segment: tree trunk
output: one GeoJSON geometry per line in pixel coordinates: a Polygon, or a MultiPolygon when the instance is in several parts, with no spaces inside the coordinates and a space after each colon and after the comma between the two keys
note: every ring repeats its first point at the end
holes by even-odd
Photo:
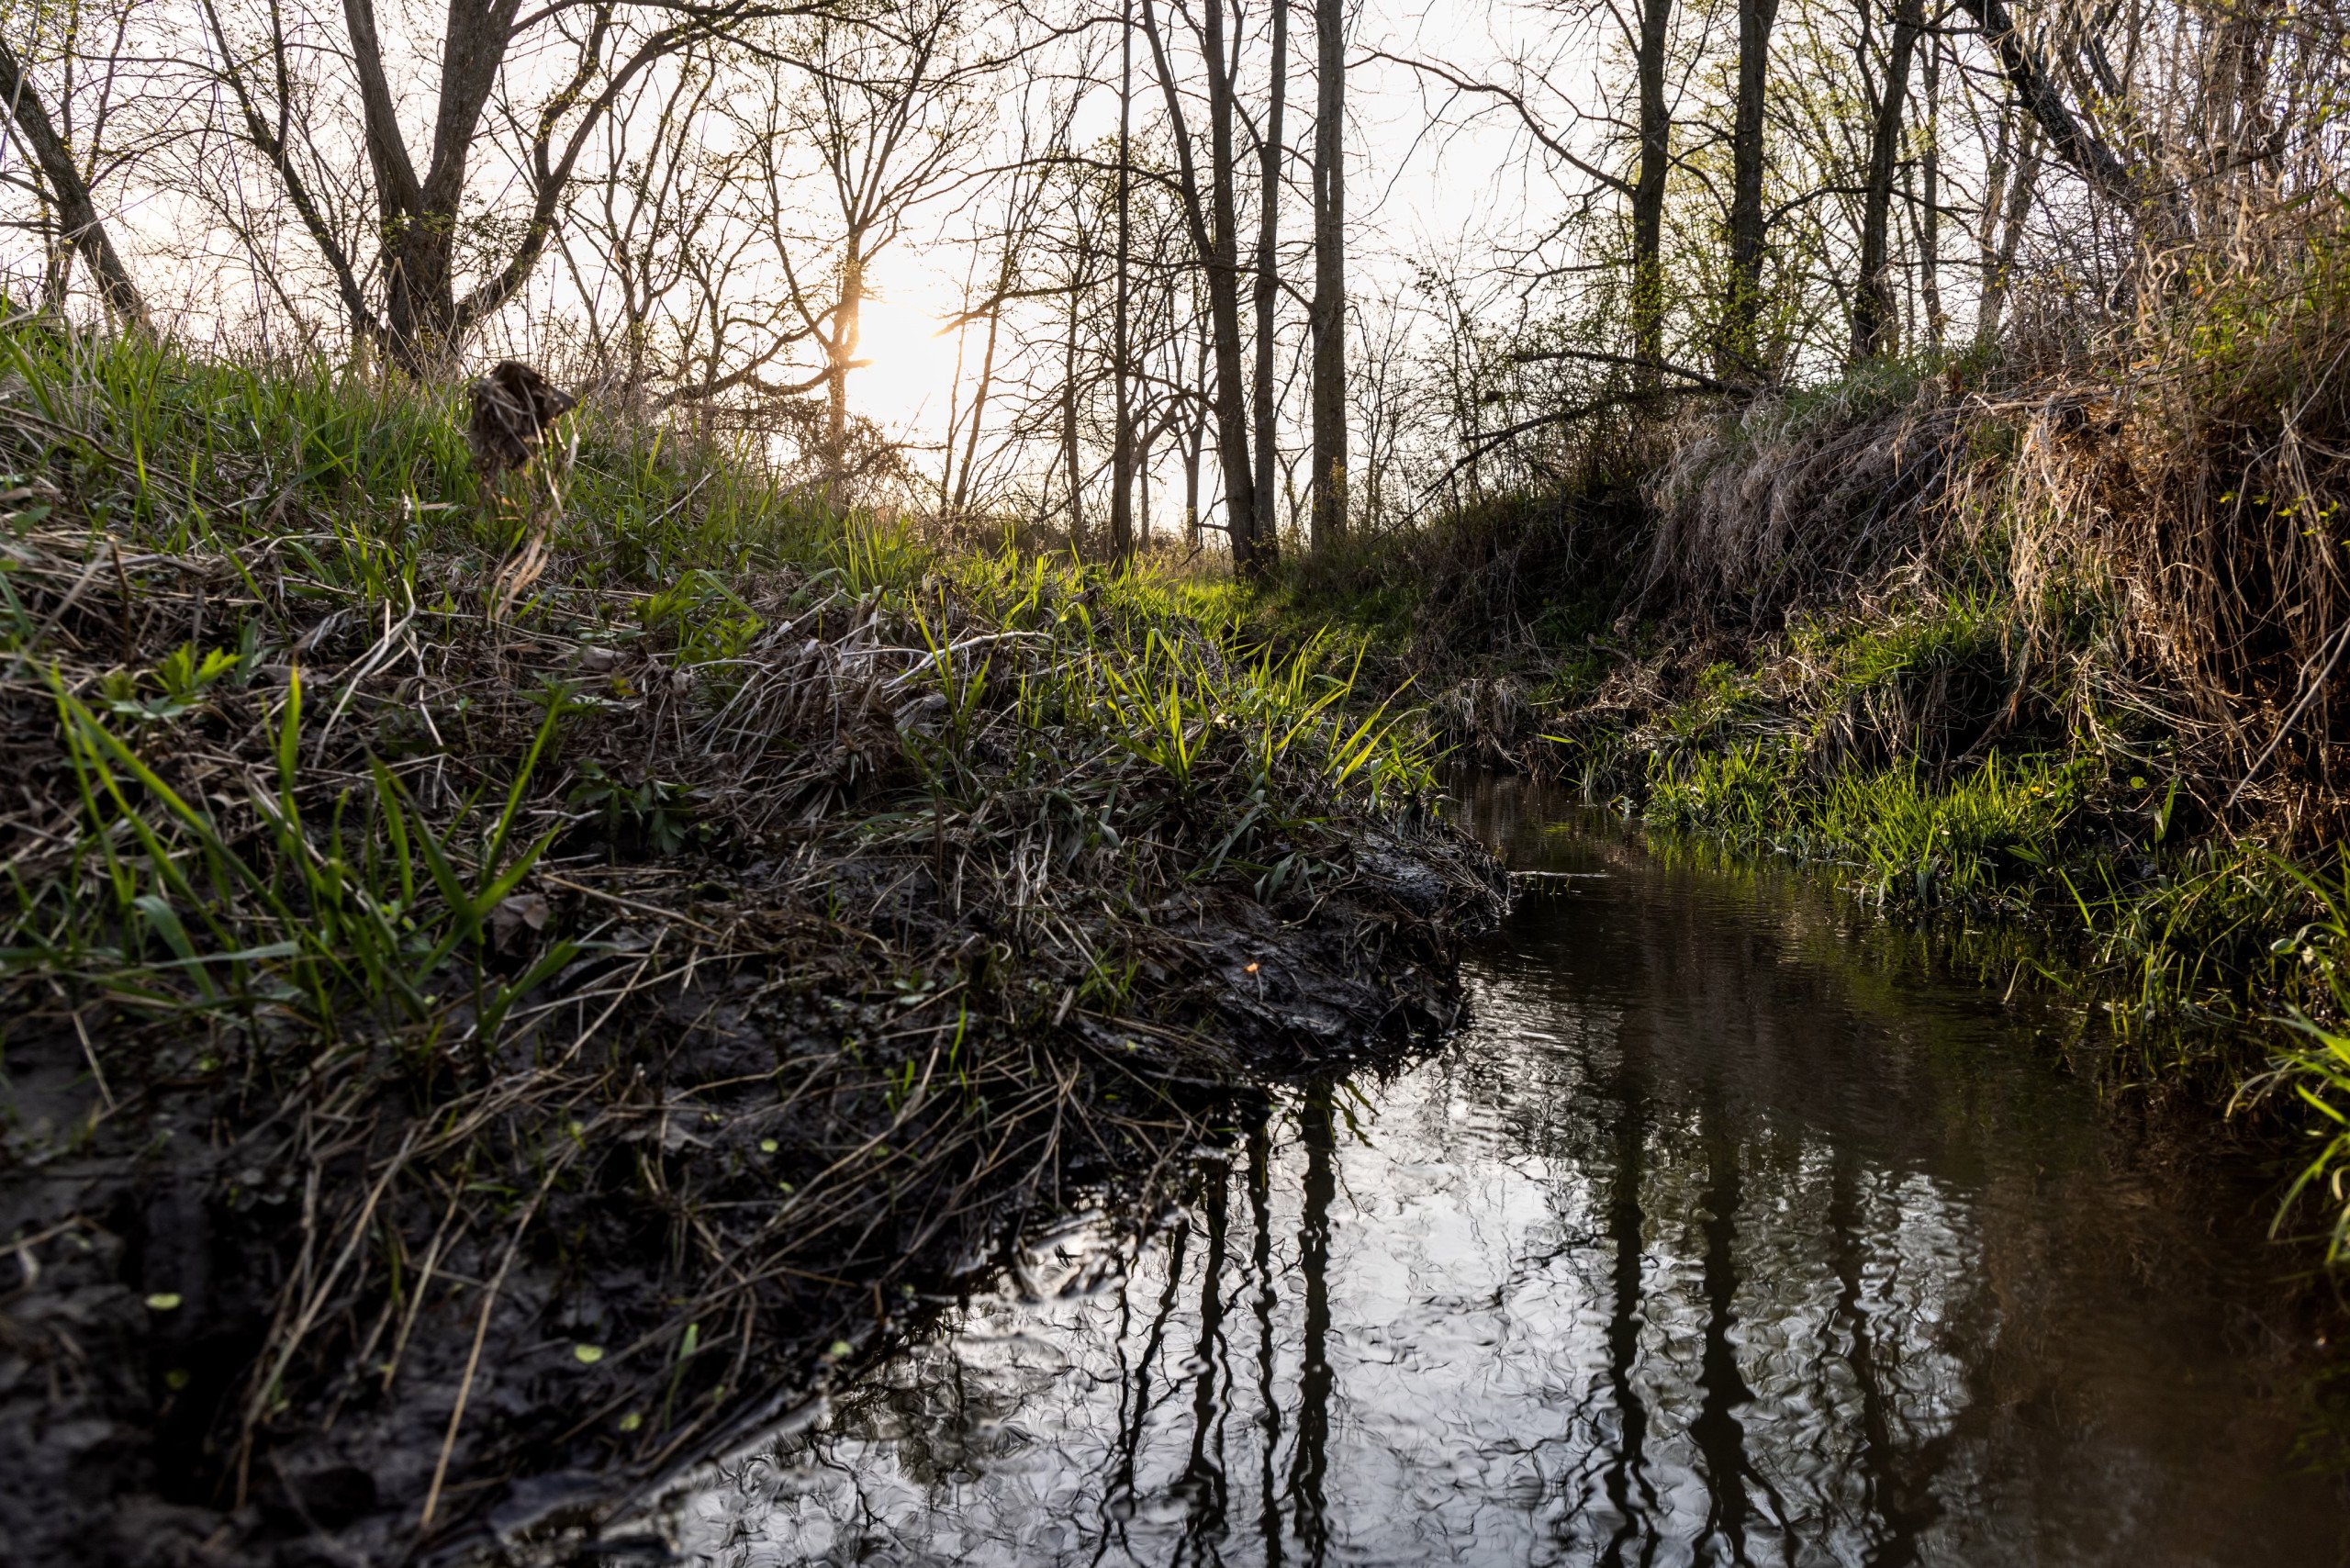
{"type": "Polygon", "coordinates": [[[454,254],[469,160],[480,122],[513,37],[520,0],[451,6],[442,47],[431,162],[420,178],[408,152],[385,64],[372,0],[343,0],[344,17],[359,86],[366,151],[375,178],[386,286],[385,318],[386,347],[394,363],[413,375],[428,375],[442,366],[467,326],[454,292],[454,254]]]}
{"type": "Polygon", "coordinates": [[[856,349],[863,293],[860,237],[853,233],[848,240],[837,302],[830,333],[826,340],[827,351],[826,508],[836,510],[846,504],[848,442],[847,380],[856,349]]]}
{"type": "Polygon", "coordinates": [[[1671,36],[1672,0],[1640,0],[1638,61],[1639,154],[1632,201],[1633,243],[1632,319],[1636,358],[1644,363],[1637,376],[1642,386],[1654,386],[1659,377],[1651,366],[1662,361],[1664,301],[1662,257],[1662,226],[1669,163],[1671,125],[1665,95],[1666,54],[1671,36]]]}
{"type": "Polygon", "coordinates": [[[1939,33],[1929,39],[1924,78],[1925,113],[1925,144],[1922,150],[1922,210],[1919,213],[1920,283],[1930,348],[1939,353],[1945,342],[1948,321],[1939,279],[1940,215],[1939,96],[1943,44],[1939,33]]]}
{"type": "Polygon", "coordinates": [[[1957,0],[1961,7],[1973,17],[2021,104],[2062,159],[2121,210],[2149,219],[2157,230],[2183,233],[2187,226],[2175,192],[2148,191],[2137,174],[2076,117],[2015,25],[2005,0],[1957,0]]]}
{"type": "Polygon", "coordinates": [[[0,41],[0,93],[6,96],[12,116],[57,207],[66,244],[87,263],[97,290],[107,310],[125,326],[144,327],[149,319],[146,305],[100,220],[82,174],[14,51],[0,41]]]}
{"type": "Polygon", "coordinates": [[[2020,241],[2031,213],[2042,157],[2037,121],[2027,121],[2020,129],[2015,168],[2007,187],[2004,214],[1995,206],[1985,217],[1983,286],[1977,322],[1977,343],[1987,345],[1997,340],[2020,241]]]}
{"type": "Polygon", "coordinates": [[[961,517],[968,505],[969,490],[985,409],[990,393],[1003,300],[1013,274],[1014,252],[1011,241],[1007,240],[995,291],[988,310],[988,327],[978,385],[975,388],[968,431],[953,502],[953,513],[961,517]]]}
{"type": "Polygon", "coordinates": [[[1153,0],[1142,0],[1143,20],[1166,102],[1177,155],[1178,194],[1204,275],[1216,378],[1212,396],[1225,504],[1225,523],[1237,573],[1247,577],[1257,574],[1255,507],[1238,296],[1232,135],[1234,107],[1224,39],[1223,0],[1207,0],[1203,31],[1208,71],[1211,130],[1211,195],[1203,201],[1181,95],[1156,18],[1153,0]]]}
{"type": "Polygon", "coordinates": [[[1152,543],[1150,506],[1151,498],[1150,450],[1156,431],[1145,433],[1139,442],[1135,459],[1134,475],[1139,486],[1139,504],[1134,513],[1137,548],[1147,554],[1152,543]]]}
{"type": "Polygon", "coordinates": [[[1259,513],[1257,539],[1259,569],[1269,568],[1277,561],[1279,545],[1272,512],[1276,481],[1278,395],[1275,364],[1275,330],[1279,299],[1277,240],[1287,64],[1288,0],[1272,0],[1268,116],[1259,152],[1260,204],[1253,305],[1255,316],[1254,418],[1255,460],[1253,488],[1259,513]]]}
{"type": "Polygon", "coordinates": [[[1725,376],[1758,381],[1762,375],[1757,325],[1762,301],[1762,278],[1766,240],[1763,201],[1765,101],[1768,83],[1769,45],[1779,0],[1739,0],[1739,72],[1732,140],[1733,189],[1729,225],[1729,295],[1720,368],[1725,376]]]}
{"type": "Polygon", "coordinates": [[[1130,308],[1131,220],[1132,0],[1125,0],[1122,14],[1116,216],[1116,272],[1113,306],[1113,375],[1115,401],[1110,549],[1115,560],[1131,559],[1135,545],[1133,495],[1135,469],[1135,437],[1130,374],[1132,354],[1130,308]]]}
{"type": "Polygon", "coordinates": [[[443,367],[457,346],[452,254],[441,230],[445,226],[431,215],[404,217],[384,251],[386,269],[386,323],[392,361],[412,375],[423,376],[443,367]]]}
{"type": "Polygon", "coordinates": [[[1889,351],[1896,315],[1888,282],[1890,207],[1910,64],[1923,24],[1922,0],[1897,0],[1887,62],[1872,129],[1870,162],[1865,188],[1859,273],[1852,316],[1852,354],[1857,362],[1889,351]]]}
{"type": "Polygon", "coordinates": [[[1206,420],[1203,418],[1194,418],[1184,456],[1185,500],[1183,515],[1186,548],[1196,551],[1202,544],[1201,483],[1206,420]]]}
{"type": "Polygon", "coordinates": [[[1217,375],[1215,398],[1219,461],[1225,480],[1225,522],[1237,572],[1250,578],[1259,575],[1258,510],[1252,469],[1238,294],[1237,227],[1234,140],[1235,95],[1225,39],[1225,0],[1205,0],[1205,50],[1209,84],[1212,230],[1207,273],[1217,375]]]}
{"type": "Polygon", "coordinates": [[[1321,551],[1343,533],[1347,521],[1348,457],[1346,411],[1344,142],[1345,76],[1344,0],[1315,0],[1318,78],[1314,171],[1315,289],[1311,310],[1313,473],[1310,532],[1314,549],[1321,551]]]}
{"type": "Polygon", "coordinates": [[[1079,442],[1077,357],[1080,321],[1085,279],[1081,252],[1078,271],[1072,277],[1069,294],[1064,372],[1061,392],[1061,449],[1068,487],[1068,537],[1071,550],[1081,557],[1084,552],[1081,459],[1079,442]]]}
{"type": "MultiPolygon", "coordinates": [[[[942,465],[937,486],[937,510],[942,516],[947,514],[951,505],[957,439],[961,421],[960,402],[970,320],[967,317],[957,325],[955,359],[948,386],[948,406],[944,442],[941,446],[942,465]]],[[[976,256],[965,281],[965,297],[968,302],[976,273],[976,256]]]]}
{"type": "MultiPolygon", "coordinates": [[[[1197,404],[1188,401],[1184,410],[1185,432],[1181,448],[1184,474],[1183,527],[1185,548],[1195,553],[1202,547],[1201,481],[1207,416],[1197,404]]],[[[1208,348],[1203,325],[1199,334],[1193,364],[1198,388],[1203,391],[1207,381],[1208,348]]]]}

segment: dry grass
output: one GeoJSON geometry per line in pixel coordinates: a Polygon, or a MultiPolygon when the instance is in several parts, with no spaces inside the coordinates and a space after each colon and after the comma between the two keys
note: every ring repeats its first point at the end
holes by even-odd
{"type": "Polygon", "coordinates": [[[2343,350],[2350,342],[2350,273],[2337,231],[2318,226],[2250,267],[2237,255],[2166,263],[2177,275],[2124,335],[2092,353],[1992,380],[1978,371],[1924,375],[1885,366],[1836,386],[1693,420],[1651,487],[1657,521],[1638,603],[1683,635],[1766,634],[1803,614],[1874,601],[1896,607],[1964,594],[2007,606],[2020,680],[2042,687],[2073,726],[2119,713],[2166,733],[2206,812],[2304,843],[2339,832],[2345,804],[2343,741],[2329,685],[2350,634],[2344,499],[2350,497],[2350,399],[2343,350]]]}

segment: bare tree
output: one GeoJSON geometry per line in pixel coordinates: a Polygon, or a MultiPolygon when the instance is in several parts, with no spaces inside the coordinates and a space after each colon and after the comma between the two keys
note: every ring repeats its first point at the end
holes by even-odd
{"type": "Polygon", "coordinates": [[[1852,353],[1856,360],[1884,353],[1891,345],[1895,314],[1887,275],[1889,215],[1911,62],[1924,25],[1922,0],[1895,0],[1893,28],[1883,79],[1876,84],[1866,179],[1858,274],[1852,313],[1852,353]]]}
{"type": "Polygon", "coordinates": [[[1991,163],[1978,233],[1981,285],[1976,324],[1976,342],[1986,345],[1998,339],[2010,282],[2039,182],[2042,150],[2038,121],[2009,113],[2002,115],[1998,143],[1991,163]]]}
{"type": "Polygon", "coordinates": [[[983,127],[983,106],[973,88],[974,66],[958,52],[970,33],[964,0],[917,0],[898,10],[887,33],[823,15],[799,25],[788,49],[802,65],[771,67],[758,122],[748,128],[747,141],[761,200],[756,213],[786,286],[789,318],[778,331],[813,342],[821,355],[826,414],[827,493],[836,504],[844,498],[850,424],[848,379],[857,366],[860,320],[876,260],[903,235],[915,211],[954,189],[965,177],[965,158],[983,127]],[[781,84],[784,71],[796,71],[803,84],[794,92],[781,84]],[[802,227],[803,215],[822,212],[823,228],[802,227]],[[811,185],[820,194],[813,207],[799,199],[811,185]],[[804,152],[809,167],[792,161],[804,152]]]}
{"type": "Polygon", "coordinates": [[[1752,377],[1760,372],[1756,320],[1761,308],[1767,228],[1763,205],[1765,103],[1769,76],[1771,36],[1780,0],[1738,0],[1738,71],[1731,150],[1733,172],[1729,235],[1729,285],[1720,374],[1752,377]]]}
{"type": "Polygon", "coordinates": [[[727,202],[739,160],[708,145],[717,119],[712,100],[728,83],[713,61],[686,57],[662,78],[646,81],[605,122],[600,174],[577,184],[567,199],[556,250],[572,284],[604,394],[640,410],[702,403],[751,381],[787,342],[763,342],[742,353],[760,311],[737,284],[755,233],[744,226],[727,224],[727,202]]]}
{"type": "Polygon", "coordinates": [[[6,95],[16,133],[21,137],[58,211],[65,247],[86,263],[99,296],[109,312],[125,324],[144,326],[148,319],[147,305],[102,223],[81,168],[16,52],[0,39],[0,95],[6,95]]]}
{"type": "Polygon", "coordinates": [[[1213,397],[1219,463],[1223,476],[1225,521],[1237,572],[1252,577],[1262,571],[1255,479],[1250,460],[1250,423],[1242,364],[1242,332],[1238,295],[1237,215],[1235,189],[1233,60],[1227,52],[1225,0],[1203,0],[1202,44],[1207,86],[1210,162],[1208,189],[1203,191],[1181,89],[1154,0],[1142,0],[1142,17],[1165,100],[1177,157],[1178,188],[1194,251],[1204,273],[1215,374],[1213,397]]]}
{"type": "Polygon", "coordinates": [[[1348,503],[1348,400],[1346,333],[1345,182],[1346,47],[1344,0],[1315,0],[1317,91],[1314,162],[1314,231],[1315,283],[1310,315],[1312,347],[1312,417],[1311,541],[1318,551],[1345,531],[1348,503]]]}
{"type": "Polygon", "coordinates": [[[1958,0],[1958,4],[1974,18],[2023,108],[2033,118],[2055,152],[2096,190],[2126,213],[2168,208],[2168,197],[2149,188],[2143,173],[2129,166],[2076,113],[2016,22],[2005,0],[1958,0]]]}
{"type": "Polygon", "coordinates": [[[1665,90],[1668,51],[1672,41],[1673,0],[1639,0],[1636,52],[1639,156],[1632,196],[1632,331],[1636,356],[1642,362],[1636,372],[1643,386],[1654,386],[1664,353],[1665,283],[1662,260],[1662,224],[1670,164],[1672,123],[1665,90]]]}
{"type": "Polygon", "coordinates": [[[970,243],[993,256],[979,297],[967,298],[954,324],[958,330],[980,321],[986,323],[982,352],[970,401],[949,424],[942,481],[953,515],[967,516],[973,506],[986,420],[1001,370],[1005,309],[1015,302],[1052,291],[1030,286],[1025,272],[1042,229],[1054,172],[1065,157],[1070,126],[1082,95],[1082,82],[1048,88],[1032,77],[1023,81],[1013,122],[1019,139],[1014,154],[990,195],[996,215],[992,231],[975,235],[970,243]]]}
{"type": "Polygon", "coordinates": [[[1930,31],[1923,79],[1922,147],[1920,156],[1922,190],[1915,212],[1918,242],[1919,275],[1930,346],[1939,353],[1946,341],[1949,316],[1941,292],[1941,230],[1942,207],[1941,151],[1942,131],[1941,110],[1942,71],[1946,44],[1940,28],[1930,31]]]}
{"type": "Polygon", "coordinates": [[[1259,236],[1252,291],[1255,331],[1254,397],[1254,493],[1259,512],[1254,547],[1259,571],[1273,566],[1278,556],[1278,535],[1270,510],[1276,487],[1280,391],[1276,377],[1276,331],[1281,286],[1278,233],[1288,57],[1289,0],[1270,0],[1270,56],[1266,121],[1259,137],[1259,236]]]}
{"type": "Polygon", "coordinates": [[[1121,17],[1113,342],[1115,417],[1110,546],[1113,557],[1124,561],[1135,553],[1134,489],[1136,465],[1135,415],[1132,399],[1133,344],[1132,339],[1133,56],[1133,0],[1124,0],[1121,17]]]}
{"type": "Polygon", "coordinates": [[[518,295],[550,241],[567,190],[599,127],[632,84],[664,60],[761,19],[807,12],[832,0],[591,0],[525,10],[520,0],[451,5],[441,39],[430,151],[421,162],[410,150],[374,0],[342,0],[339,24],[272,4],[256,36],[232,32],[214,0],[198,0],[216,54],[214,68],[237,106],[245,136],[273,171],[330,273],[351,330],[412,373],[439,365],[485,318],[518,295]],[[334,133],[314,120],[321,97],[297,78],[297,57],[347,62],[375,218],[366,252],[352,244],[313,185],[320,149],[334,133]],[[480,220],[469,183],[509,60],[527,54],[535,63],[568,56],[531,106],[498,105],[520,137],[520,209],[508,237],[480,220]]]}

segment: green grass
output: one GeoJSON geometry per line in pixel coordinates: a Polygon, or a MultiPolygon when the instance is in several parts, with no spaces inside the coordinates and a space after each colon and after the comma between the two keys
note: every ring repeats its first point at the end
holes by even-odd
{"type": "Polygon", "coordinates": [[[2083,805],[2079,766],[2042,756],[2010,762],[1993,753],[1978,766],[1936,780],[1913,763],[1874,770],[1837,770],[1817,779],[1807,777],[1798,741],[1747,741],[1652,756],[1643,815],[1654,828],[1716,834],[1749,848],[1837,865],[1854,891],[1878,907],[1954,905],[1983,912],[2021,913],[2052,885],[2050,871],[2065,854],[2067,824],[2083,805]]]}
{"type": "MultiPolygon", "coordinates": [[[[1408,724],[1355,713],[1360,648],[1316,632],[1276,657],[1244,625],[1237,590],[1192,579],[1002,554],[942,554],[904,526],[825,517],[761,478],[742,454],[578,421],[561,470],[483,492],[474,482],[450,398],[363,384],[314,366],[254,367],[187,359],[146,341],[83,341],[24,325],[0,332],[0,366],[21,381],[18,468],[40,475],[37,495],[73,497],[74,530],[45,498],[14,513],[17,569],[70,536],[91,571],[128,545],[144,556],[209,554],[248,587],[153,664],[81,661],[12,594],[0,656],[51,694],[81,806],[73,856],[39,872],[19,862],[6,961],[19,969],[85,969],[120,997],[191,993],[215,1011],[297,996],[313,1028],[419,1012],[433,974],[480,948],[489,910],[516,886],[555,832],[516,833],[543,763],[610,693],[552,678],[519,702],[543,718],[525,732],[502,712],[494,738],[476,721],[489,696],[453,689],[447,719],[488,751],[457,808],[427,823],[411,794],[412,764],[437,750],[397,711],[368,723],[366,757],[306,777],[349,712],[354,685],[304,692],[297,623],[340,614],[375,627],[413,623],[428,646],[477,638],[489,579],[535,517],[553,510],[550,569],[507,618],[579,644],[649,654],[719,702],[736,680],[734,666],[777,619],[743,597],[760,573],[795,573],[801,604],[837,596],[917,627],[931,655],[908,680],[946,697],[965,735],[974,712],[1007,692],[1030,728],[1120,746],[1192,801],[1211,775],[1206,752],[1246,752],[1245,799],[1278,794],[1289,761],[1376,804],[1429,789],[1428,755],[1408,724]],[[263,666],[291,672],[281,697],[263,697],[280,778],[251,804],[259,834],[226,826],[201,797],[178,791],[142,756],[218,717],[212,696],[253,699],[263,666]],[[957,643],[949,614],[984,620],[983,652],[957,643]]],[[[690,816],[686,786],[661,779],[626,781],[591,758],[565,768],[566,799],[677,848],[690,816]]],[[[921,756],[935,784],[958,778],[952,745],[921,756]]]]}

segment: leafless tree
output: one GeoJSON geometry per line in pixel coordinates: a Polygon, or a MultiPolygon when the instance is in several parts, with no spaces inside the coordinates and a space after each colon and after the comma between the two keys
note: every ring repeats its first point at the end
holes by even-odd
{"type": "Polygon", "coordinates": [[[1227,36],[1225,0],[1201,0],[1200,55],[1206,84],[1209,176],[1203,189],[1182,91],[1166,31],[1159,24],[1155,0],[1141,0],[1142,14],[1164,100],[1177,158],[1178,186],[1192,247],[1203,272],[1215,371],[1213,395],[1218,460],[1223,477],[1225,523],[1236,569],[1247,576],[1259,575],[1269,563],[1259,545],[1268,534],[1260,527],[1252,464],[1247,382],[1242,370],[1243,337],[1239,299],[1238,216],[1235,180],[1236,57],[1227,36]]]}
{"type": "Polygon", "coordinates": [[[773,63],[748,101],[754,118],[740,121],[757,201],[756,217],[784,282],[787,316],[777,336],[813,343],[822,364],[811,383],[824,388],[829,496],[843,499],[851,416],[849,381],[858,360],[860,322],[876,260],[903,236],[915,213],[964,181],[966,159],[986,123],[971,62],[964,53],[974,20],[965,0],[917,0],[897,10],[887,31],[825,15],[806,19],[772,46],[773,63]]]}
{"type": "Polygon", "coordinates": [[[527,9],[517,0],[451,5],[446,28],[426,52],[438,54],[430,146],[421,159],[410,149],[388,47],[373,0],[345,0],[333,17],[276,3],[233,27],[216,0],[198,0],[218,80],[234,100],[244,136],[272,171],[330,274],[351,330],[415,374],[442,363],[483,319],[517,296],[543,256],[582,157],[616,106],[645,73],[680,52],[779,16],[804,13],[831,0],[595,0],[527,9]],[[315,184],[340,129],[330,123],[340,92],[321,93],[303,72],[348,71],[374,222],[363,241],[336,221],[315,184]],[[512,133],[522,202],[509,223],[489,222],[471,180],[493,118],[512,133]]]}
{"type": "Polygon", "coordinates": [[[1348,411],[1346,237],[1346,22],[1344,0],[1315,0],[1317,91],[1313,172],[1315,285],[1310,320],[1312,342],[1312,500],[1310,538],[1317,551],[1332,542],[1346,529],[1348,503],[1348,411]]]}
{"type": "Polygon", "coordinates": [[[1922,0],[1895,0],[1892,32],[1882,78],[1875,83],[1858,271],[1852,313],[1852,346],[1856,360],[1886,353],[1896,317],[1888,282],[1890,212],[1904,113],[1908,102],[1909,72],[1924,23],[1922,0]]]}
{"type": "MultiPolygon", "coordinates": [[[[0,39],[0,94],[6,97],[11,125],[29,153],[45,194],[57,210],[62,255],[83,258],[107,310],[124,324],[144,327],[149,319],[146,302],[107,233],[92,195],[85,162],[77,157],[21,61],[5,39],[0,39]]],[[[62,284],[62,269],[52,268],[62,284]]]]}

